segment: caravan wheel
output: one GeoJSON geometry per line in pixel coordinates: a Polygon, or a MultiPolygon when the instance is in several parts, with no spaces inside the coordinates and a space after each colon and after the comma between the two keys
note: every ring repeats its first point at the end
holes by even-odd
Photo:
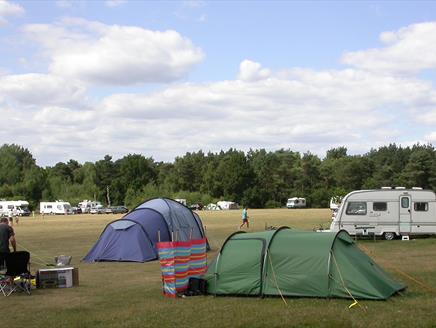
{"type": "Polygon", "coordinates": [[[391,240],[395,239],[396,235],[394,232],[385,232],[384,235],[384,239],[387,240],[391,240]]]}

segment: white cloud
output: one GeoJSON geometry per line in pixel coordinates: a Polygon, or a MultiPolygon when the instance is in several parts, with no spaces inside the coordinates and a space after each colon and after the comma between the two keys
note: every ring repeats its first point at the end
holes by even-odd
{"type": "Polygon", "coordinates": [[[0,96],[11,101],[20,103],[26,106],[33,106],[74,103],[76,107],[77,105],[86,102],[86,90],[83,84],[71,80],[67,80],[57,76],[32,73],[27,74],[15,75],[7,75],[0,78],[0,96]]]}
{"type": "MultiPolygon", "coordinates": [[[[291,68],[276,72],[248,59],[241,62],[239,73],[235,79],[208,83],[172,83],[158,91],[146,92],[139,89],[104,89],[102,99],[88,100],[100,84],[124,84],[132,82],[154,82],[171,81],[183,77],[204,55],[177,32],[156,32],[134,27],[112,26],[80,19],[66,19],[56,24],[27,26],[25,33],[43,47],[50,71],[46,74],[32,73],[0,76],[0,115],[11,122],[2,126],[0,137],[3,142],[14,142],[29,147],[42,166],[74,158],[82,162],[99,160],[107,153],[117,158],[130,153],[141,153],[159,160],[171,160],[187,151],[216,151],[233,147],[238,149],[263,148],[271,150],[287,148],[302,152],[309,150],[320,155],[332,147],[346,146],[350,153],[363,153],[372,148],[394,142],[407,145],[416,140],[435,143],[436,135],[431,129],[436,125],[436,90],[431,83],[409,75],[399,75],[388,69],[347,68],[342,70],[316,70],[291,68]],[[173,62],[161,59],[162,54],[176,57],[173,62]],[[405,133],[405,126],[415,134],[405,133]],[[16,126],[20,125],[20,134],[16,133],[16,126]],[[150,80],[147,74],[154,75],[150,80]]],[[[389,32],[381,35],[388,47],[394,47],[405,39],[400,32],[389,32]]],[[[423,33],[414,35],[428,40],[423,33]]]]}
{"type": "Polygon", "coordinates": [[[104,2],[107,7],[111,7],[112,8],[120,6],[128,2],[125,0],[107,0],[104,2]]]}
{"type": "Polygon", "coordinates": [[[271,74],[270,70],[262,68],[260,64],[249,60],[245,60],[241,62],[238,77],[240,80],[247,81],[256,81],[268,78],[271,74]]]}
{"type": "Polygon", "coordinates": [[[202,60],[204,55],[200,49],[194,46],[190,40],[185,38],[175,31],[153,31],[131,26],[106,25],[96,22],[92,22],[80,19],[66,19],[54,25],[42,24],[28,25],[24,30],[30,38],[42,45],[50,62],[49,71],[53,74],[97,84],[116,85],[130,85],[140,83],[166,83],[182,79],[202,60]]]}
{"type": "Polygon", "coordinates": [[[426,135],[425,137],[424,135],[424,139],[427,140],[425,141],[434,145],[436,145],[436,131],[435,131],[431,133],[426,135]]]}
{"type": "Polygon", "coordinates": [[[398,31],[381,32],[380,39],[386,46],[382,48],[378,48],[345,53],[342,58],[343,63],[380,74],[413,74],[426,69],[436,69],[436,22],[429,22],[424,23],[414,24],[398,30],[398,31]]]}
{"type": "MultiPolygon", "coordinates": [[[[20,142],[24,145],[32,144],[31,151],[46,164],[73,158],[83,161],[100,159],[107,153],[117,158],[130,153],[141,153],[159,160],[171,160],[187,151],[206,150],[216,151],[233,147],[238,149],[263,148],[270,149],[289,148],[302,152],[309,151],[322,155],[330,148],[344,145],[348,147],[350,153],[363,153],[371,148],[394,142],[401,143],[402,138],[408,137],[400,127],[404,123],[410,124],[422,114],[424,119],[434,118],[434,111],[428,109],[431,103],[436,106],[435,93],[430,83],[410,79],[381,76],[372,73],[352,70],[334,71],[318,71],[297,69],[270,75],[268,79],[247,82],[238,80],[209,83],[194,83],[174,84],[159,92],[130,94],[126,93],[109,95],[99,102],[82,108],[74,92],[66,92],[57,103],[67,103],[65,99],[72,99],[68,105],[52,105],[47,91],[45,106],[40,98],[35,100],[40,102],[39,108],[28,112],[19,104],[11,104],[0,111],[0,115],[8,117],[14,112],[14,120],[21,121],[25,131],[16,142],[20,142]],[[422,105],[427,109],[421,112],[422,105]]],[[[11,92],[11,88],[3,93],[7,100],[13,97],[24,103],[22,90],[11,92]]],[[[6,133],[4,141],[8,142],[7,135],[13,135],[14,125],[7,125],[0,134],[6,133]]],[[[419,138],[432,141],[434,134],[419,138]]],[[[51,93],[56,94],[56,89],[52,86],[51,93]]]]}
{"type": "Polygon", "coordinates": [[[0,0],[0,25],[6,24],[8,21],[7,22],[7,17],[14,16],[12,17],[22,16],[25,12],[22,6],[19,5],[14,3],[9,2],[5,0],[0,0]]]}
{"type": "Polygon", "coordinates": [[[73,1],[71,0],[59,0],[55,1],[56,6],[60,8],[69,8],[73,7],[73,1]]]}
{"type": "Polygon", "coordinates": [[[417,114],[416,112],[417,120],[418,122],[424,125],[428,125],[432,126],[436,128],[436,106],[432,107],[434,108],[429,109],[423,108],[417,109],[417,114]]]}

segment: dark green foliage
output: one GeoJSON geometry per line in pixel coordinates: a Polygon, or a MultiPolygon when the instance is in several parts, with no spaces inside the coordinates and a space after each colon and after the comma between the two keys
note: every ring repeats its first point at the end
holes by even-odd
{"type": "Polygon", "coordinates": [[[58,199],[69,201],[73,206],[83,199],[97,199],[108,205],[110,199],[112,205],[126,205],[131,208],[145,200],[156,197],[187,198],[188,204],[201,203],[205,205],[220,200],[232,200],[252,208],[284,206],[287,198],[294,197],[305,197],[309,207],[327,207],[332,196],[344,195],[351,190],[377,188],[388,186],[422,187],[426,189],[436,189],[436,154],[433,145],[416,145],[404,148],[393,144],[374,149],[363,155],[348,155],[345,147],[331,148],[323,159],[309,152],[302,154],[289,150],[266,151],[265,149],[251,150],[246,153],[233,149],[216,153],[204,153],[200,151],[177,157],[173,163],[156,162],[139,154],[129,154],[115,161],[108,155],[95,163],[87,162],[83,164],[71,159],[66,163],[60,162],[53,166],[44,168],[38,167],[31,153],[21,146],[4,144],[0,149],[0,198],[14,199],[25,198],[34,210],[41,200],[48,201],[58,199]]]}

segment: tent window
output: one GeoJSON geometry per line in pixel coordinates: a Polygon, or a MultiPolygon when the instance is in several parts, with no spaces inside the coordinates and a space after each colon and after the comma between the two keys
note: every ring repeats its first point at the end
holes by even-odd
{"type": "Polygon", "coordinates": [[[347,206],[346,214],[349,215],[366,215],[367,211],[367,207],[366,202],[349,202],[347,206]]]}
{"type": "Polygon", "coordinates": [[[374,202],[373,205],[373,210],[376,211],[386,211],[387,209],[387,203],[385,202],[374,202]]]}
{"type": "Polygon", "coordinates": [[[118,230],[125,230],[136,224],[137,223],[127,220],[119,220],[110,224],[113,229],[118,230]]]}
{"type": "Polygon", "coordinates": [[[428,211],[428,203],[426,202],[415,202],[414,205],[414,210],[417,211],[428,211]]]}

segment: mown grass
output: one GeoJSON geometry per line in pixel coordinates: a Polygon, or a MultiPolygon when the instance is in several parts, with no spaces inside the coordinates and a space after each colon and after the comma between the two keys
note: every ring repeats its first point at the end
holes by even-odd
{"type": "MultiPolygon", "coordinates": [[[[164,298],[161,294],[160,270],[157,262],[141,264],[133,263],[107,263],[87,264],[79,262],[97,239],[107,223],[119,217],[114,215],[79,215],[75,216],[36,217],[21,220],[19,225],[15,227],[19,249],[29,249],[32,254],[32,271],[53,262],[54,256],[64,254],[73,256],[73,265],[79,268],[80,286],[66,289],[36,289],[30,297],[19,294],[0,298],[2,309],[2,326],[7,327],[243,327],[383,327],[391,326],[402,327],[425,327],[434,326],[436,322],[435,301],[436,291],[436,238],[430,238],[405,241],[359,241],[358,245],[394,276],[409,285],[407,291],[386,301],[359,301],[360,307],[349,308],[350,300],[333,299],[287,298],[287,305],[279,298],[217,297],[210,296],[172,299],[164,298]]],[[[321,225],[328,226],[330,213],[328,209],[280,210],[249,210],[252,231],[264,230],[266,226],[279,226],[286,225],[297,229],[311,230],[321,225]]],[[[212,249],[208,256],[211,261],[226,237],[240,225],[240,211],[214,212],[200,212],[212,249]]]]}

